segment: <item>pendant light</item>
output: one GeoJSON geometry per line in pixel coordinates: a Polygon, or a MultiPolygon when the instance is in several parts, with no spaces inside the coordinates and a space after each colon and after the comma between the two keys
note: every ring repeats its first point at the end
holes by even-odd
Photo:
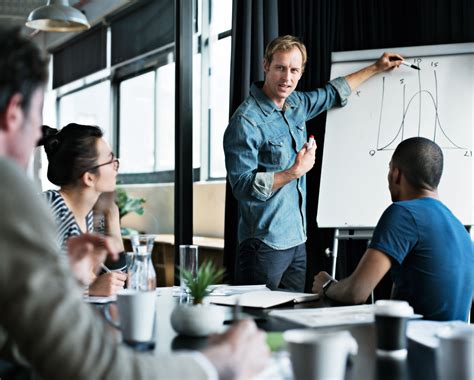
{"type": "Polygon", "coordinates": [[[57,32],[73,32],[85,30],[90,28],[90,26],[85,15],[77,9],[69,5],[68,0],[48,0],[47,5],[34,9],[29,15],[26,24],[28,27],[44,31],[57,32]]]}

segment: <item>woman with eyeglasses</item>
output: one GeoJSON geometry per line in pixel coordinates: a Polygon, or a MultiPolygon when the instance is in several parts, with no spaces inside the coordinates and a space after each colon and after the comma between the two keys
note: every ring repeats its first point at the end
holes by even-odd
{"type": "MultiPolygon", "coordinates": [[[[123,252],[123,244],[120,232],[119,211],[114,201],[114,192],[116,185],[116,179],[119,163],[105,139],[100,127],[70,123],[59,131],[43,125],[43,136],[37,145],[44,145],[45,151],[49,161],[47,175],[49,181],[58,186],[59,190],[49,190],[44,193],[46,199],[52,207],[52,211],[58,225],[58,239],[63,252],[67,252],[67,240],[72,236],[76,236],[86,232],[102,232],[113,238],[119,250],[123,252]],[[100,211],[99,220],[94,220],[94,211],[100,211]]],[[[98,296],[109,296],[114,294],[124,286],[126,279],[126,273],[111,271],[98,276],[89,288],[89,295],[98,296]]],[[[95,273],[97,268],[91,268],[95,273]]]]}

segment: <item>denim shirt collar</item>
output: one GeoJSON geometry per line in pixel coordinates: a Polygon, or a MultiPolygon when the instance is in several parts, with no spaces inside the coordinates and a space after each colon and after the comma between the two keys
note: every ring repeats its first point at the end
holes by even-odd
{"type": "MultiPolygon", "coordinates": [[[[251,96],[254,98],[259,107],[266,116],[270,115],[273,111],[281,111],[272,100],[269,99],[267,95],[263,91],[262,89],[264,82],[262,81],[252,83],[250,91],[251,96]]],[[[299,106],[300,101],[293,91],[285,101],[285,108],[295,108],[299,106]]]]}

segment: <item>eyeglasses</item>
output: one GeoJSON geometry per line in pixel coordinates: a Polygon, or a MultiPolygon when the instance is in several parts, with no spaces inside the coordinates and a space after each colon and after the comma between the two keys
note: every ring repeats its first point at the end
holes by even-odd
{"type": "Polygon", "coordinates": [[[113,157],[111,161],[97,165],[96,165],[85,170],[84,173],[98,168],[104,166],[111,164],[113,164],[113,166],[114,170],[118,171],[120,164],[119,159],[114,157],[113,157]]]}

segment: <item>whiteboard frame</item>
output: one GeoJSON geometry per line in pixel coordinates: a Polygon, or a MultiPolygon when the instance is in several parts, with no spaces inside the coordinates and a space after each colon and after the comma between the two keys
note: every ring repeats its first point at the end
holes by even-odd
{"type": "MultiPolygon", "coordinates": [[[[470,54],[474,53],[474,43],[459,43],[457,44],[425,45],[424,46],[404,47],[390,48],[391,52],[396,52],[406,58],[409,58],[423,56],[438,56],[464,54],[470,54]]],[[[382,49],[358,50],[339,52],[333,52],[331,55],[331,64],[349,61],[353,62],[370,60],[373,59],[378,59],[387,49],[380,48],[382,49]]]]}
{"type": "MultiPolygon", "coordinates": [[[[359,62],[378,59],[384,52],[389,51],[396,52],[406,58],[437,56],[448,56],[468,54],[474,54],[474,43],[467,43],[447,44],[429,45],[406,47],[385,48],[362,50],[358,50],[339,52],[332,52],[331,57],[331,66],[336,63],[351,62],[359,62]]],[[[342,226],[338,225],[331,226],[323,223],[323,228],[353,229],[357,230],[366,229],[370,230],[376,227],[374,226],[363,226],[353,225],[355,226],[345,225],[342,226]]],[[[471,234],[474,234],[474,225],[468,225],[470,228],[471,234]]],[[[319,225],[319,211],[316,216],[316,220],[319,225]]],[[[318,194],[318,203],[319,201],[320,194],[318,194]]],[[[472,179],[474,186],[474,175],[472,179]]],[[[324,164],[324,157],[323,159],[323,166],[324,164]]]]}

